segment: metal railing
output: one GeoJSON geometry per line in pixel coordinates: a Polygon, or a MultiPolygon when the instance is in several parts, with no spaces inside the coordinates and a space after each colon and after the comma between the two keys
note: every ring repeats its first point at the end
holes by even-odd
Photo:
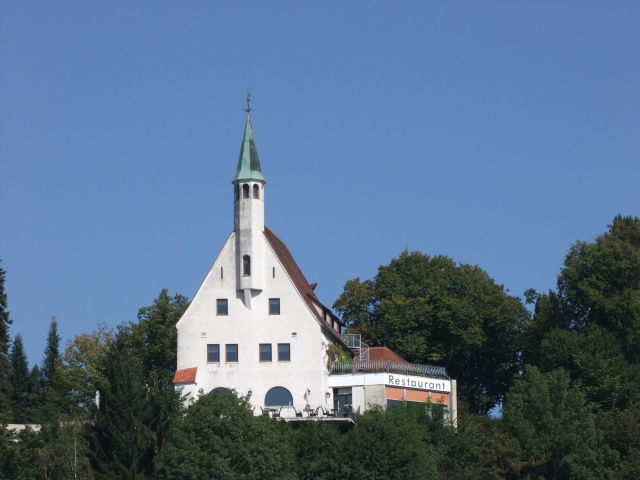
{"type": "Polygon", "coordinates": [[[431,377],[449,379],[444,367],[429,365],[415,364],[404,362],[381,361],[377,360],[363,361],[351,361],[335,362],[331,365],[330,374],[376,373],[382,372],[387,373],[396,373],[431,377]]]}
{"type": "Polygon", "coordinates": [[[356,354],[356,361],[369,361],[369,347],[366,343],[362,342],[360,334],[342,334],[341,336],[346,345],[356,354]]]}
{"type": "Polygon", "coordinates": [[[339,408],[332,408],[326,405],[311,405],[266,406],[259,406],[254,408],[254,414],[268,416],[272,418],[291,420],[295,419],[300,420],[333,419],[342,419],[349,418],[355,422],[356,417],[360,412],[360,408],[355,409],[350,405],[345,405],[339,408]]]}

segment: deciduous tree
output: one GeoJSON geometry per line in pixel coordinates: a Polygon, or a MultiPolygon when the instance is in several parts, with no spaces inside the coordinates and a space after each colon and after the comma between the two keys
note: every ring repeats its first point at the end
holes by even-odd
{"type": "Polygon", "coordinates": [[[507,396],[503,409],[503,419],[507,430],[519,443],[522,465],[521,476],[528,478],[571,478],[594,479],[607,478],[612,472],[616,456],[602,441],[599,433],[596,429],[594,416],[591,412],[584,395],[577,386],[572,384],[568,374],[562,370],[543,373],[533,366],[528,366],[523,376],[517,380],[507,396]]]}
{"type": "Polygon", "coordinates": [[[99,386],[104,383],[103,368],[106,355],[109,347],[114,338],[114,330],[104,324],[100,324],[93,332],[78,335],[72,340],[68,341],[62,361],[65,381],[68,386],[67,401],[72,411],[77,412],[85,416],[90,414],[89,408],[93,403],[99,386]]]}
{"type": "Polygon", "coordinates": [[[176,423],[167,445],[158,459],[158,476],[164,479],[188,480],[205,478],[232,479],[240,478],[249,479],[274,478],[283,479],[296,479],[295,472],[293,450],[286,429],[286,424],[260,416],[256,418],[246,401],[231,394],[226,394],[215,397],[204,395],[197,400],[176,423]]]}
{"type": "Polygon", "coordinates": [[[362,333],[364,341],[374,345],[386,345],[410,362],[445,366],[452,377],[458,379],[460,398],[467,403],[473,412],[486,413],[502,400],[514,376],[519,370],[524,328],[529,318],[528,313],[518,298],[508,295],[503,286],[496,284],[480,267],[456,263],[445,256],[430,257],[422,253],[405,251],[388,265],[379,267],[377,276],[371,281],[361,282],[357,279],[347,282],[344,292],[334,304],[334,308],[352,330],[362,333]]]}

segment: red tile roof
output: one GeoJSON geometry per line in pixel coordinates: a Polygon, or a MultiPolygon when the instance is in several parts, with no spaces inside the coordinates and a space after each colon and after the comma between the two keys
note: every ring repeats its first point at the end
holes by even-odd
{"type": "Polygon", "coordinates": [[[339,333],[335,331],[332,327],[318,311],[316,305],[331,315],[332,319],[339,321],[319,300],[315,294],[314,289],[317,284],[310,285],[283,241],[272,232],[269,228],[265,226],[264,233],[267,242],[271,247],[283,266],[299,292],[320,325],[326,329],[339,343],[347,347],[339,333]]]}
{"type": "Polygon", "coordinates": [[[369,361],[387,361],[409,363],[390,349],[386,347],[369,347],[369,361]]]}
{"type": "Polygon", "coordinates": [[[174,376],[173,383],[194,383],[196,378],[197,366],[192,368],[188,368],[179,370],[176,371],[174,376]]]}

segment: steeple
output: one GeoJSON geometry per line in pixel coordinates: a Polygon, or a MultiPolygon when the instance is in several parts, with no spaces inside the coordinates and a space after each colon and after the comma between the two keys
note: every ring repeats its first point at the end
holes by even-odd
{"type": "Polygon", "coordinates": [[[232,181],[234,188],[234,222],[237,289],[244,291],[244,302],[247,308],[251,309],[251,298],[259,293],[263,288],[264,275],[263,270],[264,192],[265,179],[262,175],[249,114],[251,110],[249,106],[250,97],[247,91],[247,115],[241,147],[235,174],[232,181]]]}
{"type": "Polygon", "coordinates": [[[241,181],[248,181],[252,180],[257,181],[266,182],[262,174],[250,118],[250,114],[247,114],[246,122],[239,156],[236,171],[234,176],[232,182],[241,181]]]}

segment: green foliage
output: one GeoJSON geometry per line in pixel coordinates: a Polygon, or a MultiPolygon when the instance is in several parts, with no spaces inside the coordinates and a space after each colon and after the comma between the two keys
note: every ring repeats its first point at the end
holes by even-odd
{"type": "Polygon", "coordinates": [[[153,472],[153,459],[164,443],[172,417],[179,407],[179,398],[163,376],[155,371],[146,374],[138,352],[132,346],[130,329],[122,328],[111,344],[105,359],[102,374],[105,381],[100,389],[100,404],[93,423],[88,426],[87,440],[90,446],[90,461],[97,479],[131,479],[140,478],[153,472]]]}
{"type": "Polygon", "coordinates": [[[155,300],[152,306],[140,308],[138,314],[138,323],[132,326],[132,343],[139,349],[145,372],[158,371],[164,371],[166,376],[173,375],[176,369],[177,359],[177,335],[176,324],[188,306],[188,299],[181,295],[170,296],[167,289],[163,289],[155,300]]]}
{"type": "Polygon", "coordinates": [[[327,368],[330,368],[332,363],[337,362],[350,361],[352,358],[352,354],[344,347],[337,343],[333,343],[328,346],[326,351],[327,357],[327,368]]]}
{"type": "Polygon", "coordinates": [[[629,404],[640,402],[640,365],[629,363],[626,359],[619,341],[614,334],[599,327],[590,327],[582,331],[569,331],[558,329],[552,330],[541,343],[541,365],[544,370],[550,371],[556,368],[562,368],[570,374],[572,380],[579,383],[582,390],[594,409],[614,410],[620,408],[626,408],[629,404]]]}
{"type": "Polygon", "coordinates": [[[598,428],[602,433],[607,444],[618,453],[619,461],[614,478],[618,479],[633,480],[637,479],[640,468],[640,409],[636,407],[613,412],[600,412],[597,416],[597,424],[598,428]]]}
{"type": "Polygon", "coordinates": [[[291,440],[295,451],[295,472],[300,480],[326,480],[343,478],[342,474],[344,467],[350,460],[344,456],[340,434],[335,426],[328,422],[304,422],[291,432],[292,436],[291,440]]]}
{"type": "Polygon", "coordinates": [[[404,252],[388,265],[380,267],[374,281],[361,282],[357,279],[348,281],[344,292],[333,306],[350,328],[362,334],[365,342],[375,345],[386,345],[410,362],[445,366],[450,375],[458,380],[460,399],[467,403],[472,411],[485,414],[501,401],[509,387],[512,378],[521,368],[519,353],[522,349],[524,328],[530,316],[518,298],[510,296],[483,271],[479,267],[456,263],[444,256],[430,257],[419,252],[404,252]]]}
{"type": "Polygon", "coordinates": [[[529,295],[531,300],[536,299],[535,316],[528,329],[526,345],[523,356],[526,361],[548,371],[558,368],[564,368],[584,392],[595,410],[611,411],[626,408],[640,401],[640,218],[616,216],[606,233],[598,236],[594,242],[577,242],[570,248],[558,279],[557,293],[552,291],[544,295],[529,295]]]}
{"type": "Polygon", "coordinates": [[[594,417],[589,408],[584,395],[576,386],[572,385],[568,374],[559,369],[548,373],[542,373],[535,367],[529,366],[522,377],[516,381],[506,398],[503,410],[503,419],[506,430],[518,441],[522,465],[521,476],[529,475],[535,478],[565,478],[596,479],[605,477],[611,474],[615,456],[611,450],[601,442],[600,433],[596,430],[594,417]]]}
{"type": "Polygon", "coordinates": [[[636,217],[628,217],[616,216],[606,233],[598,237],[594,243],[576,242],[570,249],[565,259],[564,266],[558,279],[558,291],[562,315],[573,329],[580,329],[592,326],[598,326],[616,335],[621,343],[624,352],[629,362],[640,363],[640,219],[636,217]]]}
{"type": "Polygon", "coordinates": [[[11,396],[13,416],[13,421],[17,423],[20,422],[28,423],[29,415],[29,408],[31,404],[31,399],[30,397],[32,393],[28,363],[21,336],[17,335],[14,340],[12,347],[10,356],[11,372],[11,396]]]}
{"type": "Polygon", "coordinates": [[[344,468],[344,478],[351,479],[374,478],[384,479],[437,478],[436,457],[433,447],[424,442],[423,432],[418,423],[399,409],[390,409],[386,412],[373,409],[359,417],[357,425],[343,437],[343,448],[345,457],[348,461],[344,468]]]}
{"type": "Polygon", "coordinates": [[[59,367],[61,359],[59,350],[60,338],[57,331],[57,321],[55,317],[52,318],[45,348],[45,353],[42,364],[42,372],[45,383],[48,387],[53,387],[56,380],[56,371],[59,367]]]}
{"type": "Polygon", "coordinates": [[[158,477],[162,479],[195,480],[206,478],[229,479],[295,478],[294,457],[285,424],[262,416],[255,417],[247,402],[231,394],[214,397],[203,395],[197,400],[176,423],[166,446],[157,459],[158,477]]]}
{"type": "Polygon", "coordinates": [[[0,425],[11,416],[10,410],[11,402],[11,385],[10,381],[11,371],[11,366],[8,358],[10,343],[9,327],[12,322],[9,315],[7,300],[7,296],[5,292],[5,270],[0,267],[0,425]]]}
{"type": "Polygon", "coordinates": [[[85,416],[90,415],[91,410],[96,393],[100,385],[104,384],[103,368],[106,355],[109,347],[114,338],[114,330],[103,324],[99,324],[96,330],[90,333],[83,333],[68,342],[62,361],[62,366],[66,383],[68,387],[67,400],[70,411],[85,416]]]}

